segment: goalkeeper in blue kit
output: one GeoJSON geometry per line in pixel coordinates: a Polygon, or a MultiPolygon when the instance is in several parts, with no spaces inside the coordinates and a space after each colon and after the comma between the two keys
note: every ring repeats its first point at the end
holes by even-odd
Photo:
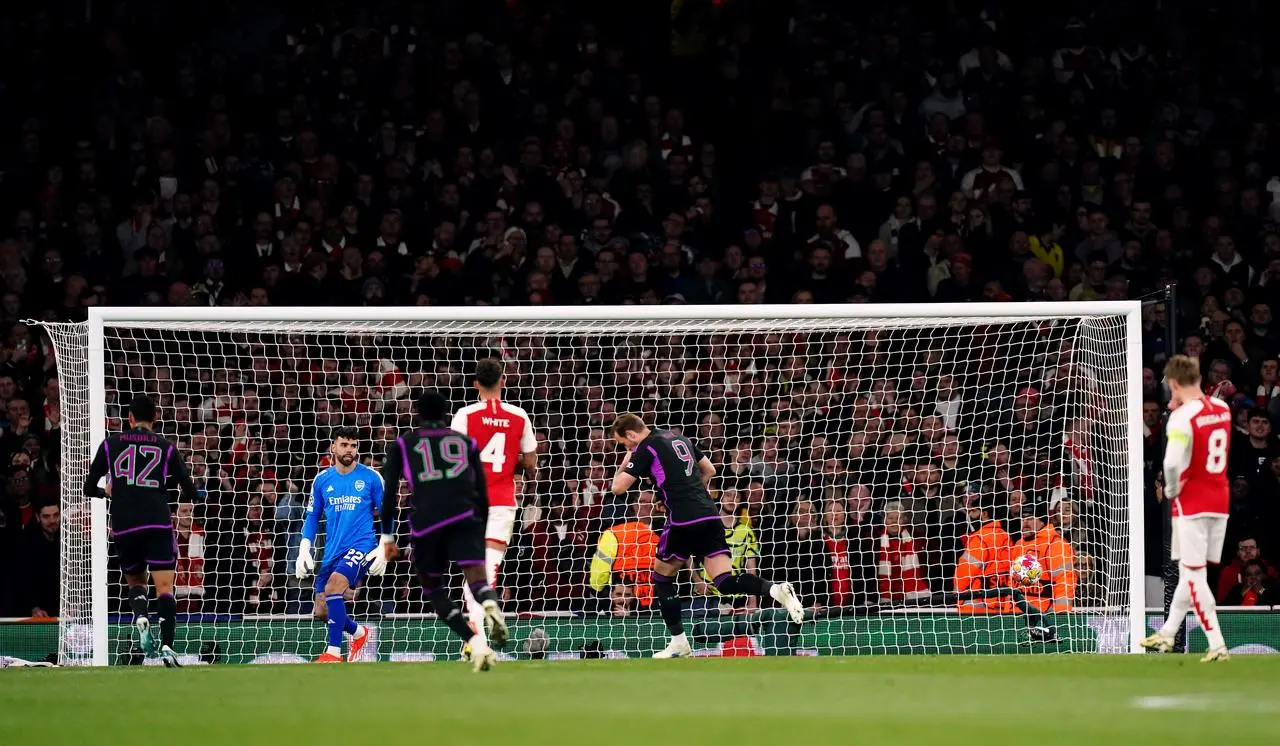
{"type": "Polygon", "coordinates": [[[386,557],[375,532],[375,516],[383,510],[384,486],[382,476],[375,470],[358,462],[359,438],[355,428],[343,427],[335,430],[330,451],[334,464],[316,476],[307,510],[295,570],[297,577],[302,580],[316,567],[312,551],[323,515],[326,533],[323,560],[315,581],[315,617],[327,621],[327,649],[314,661],[318,663],[341,663],[343,636],[351,637],[347,661],[355,661],[369,638],[368,628],[357,623],[349,616],[345,597],[348,590],[357,588],[366,575],[381,575],[386,566],[386,557]]]}

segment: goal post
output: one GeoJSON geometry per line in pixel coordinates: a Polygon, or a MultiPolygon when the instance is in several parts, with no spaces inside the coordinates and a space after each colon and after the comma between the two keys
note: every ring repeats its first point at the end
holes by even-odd
{"type": "MultiPolygon", "coordinates": [[[[664,633],[640,580],[591,563],[602,535],[648,510],[644,489],[615,502],[598,483],[617,468],[619,455],[599,433],[615,413],[637,408],[655,425],[683,430],[706,451],[718,468],[712,491],[738,506],[724,518],[737,568],[751,566],[768,579],[788,580],[816,599],[814,622],[797,629],[779,620],[772,608],[721,597],[691,570],[679,580],[699,653],[828,654],[944,652],[1137,652],[1144,633],[1141,304],[1126,302],[739,306],[90,308],[87,323],[42,323],[55,344],[62,399],[62,583],[59,660],[68,666],[135,662],[104,501],[85,499],[82,489],[92,451],[120,424],[130,395],[147,392],[159,398],[161,431],[179,443],[201,482],[201,504],[178,506],[181,539],[179,652],[192,661],[299,661],[323,649],[323,625],[312,620],[311,582],[292,578],[300,510],[324,461],[328,430],[342,423],[361,429],[361,454],[379,460],[389,434],[412,425],[411,392],[427,385],[443,391],[456,409],[475,397],[467,378],[476,359],[498,356],[507,362],[509,400],[530,413],[543,455],[538,475],[521,486],[522,509],[500,581],[516,619],[512,657],[642,656],[660,649],[664,633]],[[1071,584],[1044,581],[1036,596],[1060,638],[1047,646],[1026,642],[1026,620],[999,599],[958,604],[953,583],[965,535],[977,525],[973,505],[992,501],[1015,542],[1022,527],[1052,524],[1073,553],[1071,584]]],[[[415,593],[412,566],[402,560],[355,598],[353,615],[376,631],[375,660],[451,658],[457,648],[415,593]]],[[[662,517],[644,521],[660,532],[662,517]]]]}

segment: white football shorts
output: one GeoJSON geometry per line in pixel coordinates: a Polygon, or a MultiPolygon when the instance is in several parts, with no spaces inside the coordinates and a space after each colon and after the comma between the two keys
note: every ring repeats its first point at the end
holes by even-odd
{"type": "Polygon", "coordinates": [[[1195,569],[1203,567],[1208,563],[1219,564],[1224,543],[1228,518],[1211,514],[1173,518],[1171,550],[1171,556],[1182,565],[1195,569]]]}
{"type": "Polygon", "coordinates": [[[505,544],[509,543],[513,530],[518,508],[513,506],[495,506],[489,508],[485,537],[487,541],[497,541],[505,544]]]}

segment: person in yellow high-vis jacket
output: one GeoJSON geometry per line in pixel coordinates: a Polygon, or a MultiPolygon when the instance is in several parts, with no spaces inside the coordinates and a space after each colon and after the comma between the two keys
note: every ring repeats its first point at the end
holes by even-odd
{"type": "Polygon", "coordinates": [[[613,584],[621,583],[631,588],[639,604],[647,609],[653,602],[653,589],[650,579],[659,538],[651,527],[654,511],[654,494],[649,491],[640,491],[633,507],[633,517],[610,528],[602,533],[590,565],[589,584],[593,591],[600,593],[610,589],[613,584]]]}

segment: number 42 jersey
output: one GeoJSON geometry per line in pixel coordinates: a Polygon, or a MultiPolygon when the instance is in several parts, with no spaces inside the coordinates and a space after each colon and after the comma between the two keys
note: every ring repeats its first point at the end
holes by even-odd
{"type": "Polygon", "coordinates": [[[1230,407],[1218,399],[1204,396],[1184,403],[1170,415],[1166,429],[1167,438],[1171,441],[1181,440],[1184,445],[1185,453],[1179,493],[1173,504],[1173,515],[1178,516],[1195,516],[1202,515],[1227,517],[1229,510],[1229,487],[1227,474],[1232,419],[1230,407]]]}
{"type": "Polygon", "coordinates": [[[530,418],[522,408],[492,399],[476,402],[461,409],[456,413],[451,424],[452,429],[469,436],[476,441],[483,469],[490,507],[516,507],[515,473],[522,453],[530,453],[536,450],[536,441],[530,418]]]}

